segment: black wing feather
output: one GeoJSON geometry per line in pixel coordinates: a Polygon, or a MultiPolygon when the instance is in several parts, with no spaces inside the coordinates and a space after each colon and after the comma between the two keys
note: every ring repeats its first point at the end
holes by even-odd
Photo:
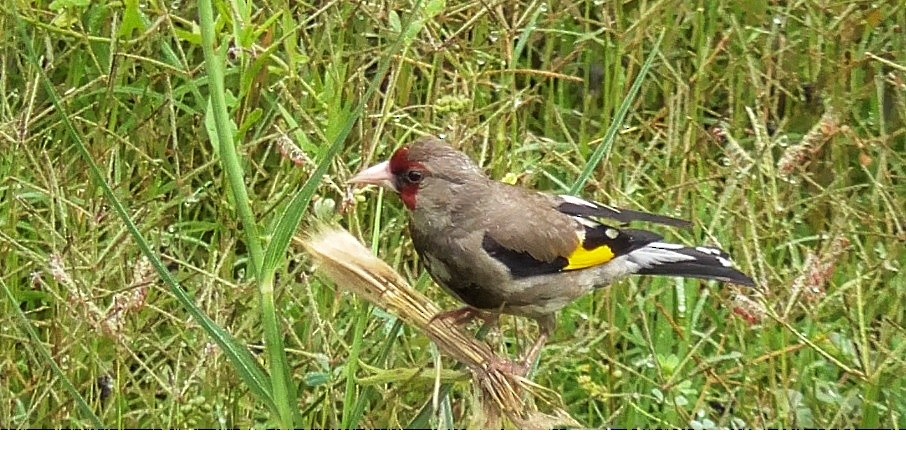
{"type": "Polygon", "coordinates": [[[559,204],[557,208],[562,213],[575,216],[601,218],[608,219],[624,223],[630,223],[636,221],[641,221],[682,228],[688,228],[692,227],[692,223],[684,220],[643,212],[618,208],[598,203],[584,202],[588,204],[582,204],[578,201],[586,201],[584,200],[576,199],[577,202],[565,201],[559,204]]]}
{"type": "MultiPolygon", "coordinates": [[[[538,260],[527,253],[514,250],[503,245],[486,233],[483,238],[482,247],[488,255],[505,265],[515,279],[561,272],[569,265],[569,260],[564,257],[558,257],[551,261],[538,260]]],[[[585,226],[585,236],[582,246],[585,250],[591,251],[602,246],[608,246],[613,253],[615,258],[624,255],[649,244],[664,239],[659,235],[647,231],[635,229],[624,229],[620,230],[600,224],[593,227],[585,226]]]]}
{"type": "Polygon", "coordinates": [[[602,246],[608,246],[616,257],[627,254],[637,249],[647,245],[653,242],[662,241],[663,237],[652,232],[636,229],[617,229],[601,224],[593,227],[585,226],[585,237],[583,243],[583,248],[590,251],[602,246]],[[607,235],[614,231],[618,231],[616,237],[611,237],[607,235]]]}
{"type": "Polygon", "coordinates": [[[551,261],[543,261],[536,259],[526,252],[522,252],[511,249],[504,246],[486,233],[483,238],[482,247],[487,254],[499,261],[507,267],[513,277],[520,278],[555,273],[560,271],[568,265],[568,260],[563,257],[558,257],[551,261]]]}
{"type": "Polygon", "coordinates": [[[670,250],[677,253],[693,257],[693,260],[652,265],[639,270],[637,274],[644,275],[676,276],[686,278],[694,278],[710,280],[714,280],[752,287],[756,286],[754,280],[732,266],[729,254],[717,248],[707,247],[683,247],[670,250]]]}

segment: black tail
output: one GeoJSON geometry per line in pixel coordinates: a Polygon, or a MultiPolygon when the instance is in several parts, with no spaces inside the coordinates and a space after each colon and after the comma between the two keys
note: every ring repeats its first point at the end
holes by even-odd
{"type": "Polygon", "coordinates": [[[651,275],[672,276],[715,280],[752,287],[756,286],[754,281],[748,276],[733,267],[729,254],[717,248],[709,247],[699,247],[693,248],[661,242],[652,243],[629,254],[633,261],[639,264],[641,268],[636,273],[642,275],[651,275]]]}

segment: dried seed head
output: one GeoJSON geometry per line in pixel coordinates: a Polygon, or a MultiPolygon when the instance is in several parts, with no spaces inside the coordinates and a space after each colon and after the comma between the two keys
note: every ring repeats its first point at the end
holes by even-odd
{"type": "Polygon", "coordinates": [[[507,372],[500,364],[503,360],[495,355],[487,343],[481,342],[446,320],[433,320],[441,311],[435,304],[414,289],[393,269],[375,256],[354,237],[343,229],[324,227],[314,231],[304,242],[305,247],[319,265],[319,269],[341,286],[366,298],[411,326],[423,331],[446,354],[463,363],[471,370],[481,403],[483,424],[487,427],[498,426],[502,415],[521,428],[551,428],[559,426],[578,426],[577,422],[560,410],[553,415],[543,414],[527,406],[523,396],[526,391],[538,396],[541,389],[525,379],[507,372]]]}
{"type": "Polygon", "coordinates": [[[832,277],[838,263],[845,254],[852,242],[842,236],[838,236],[830,243],[826,252],[821,256],[811,253],[806,257],[802,274],[793,282],[793,293],[802,295],[805,300],[812,304],[817,303],[825,297],[827,285],[832,277]]]}
{"type": "Polygon", "coordinates": [[[145,305],[150,285],[154,277],[153,267],[146,257],[141,257],[133,267],[132,278],[130,283],[131,289],[114,295],[113,299],[105,317],[100,324],[101,331],[115,339],[124,340],[123,331],[127,315],[141,310],[145,305]]]}
{"type": "Polygon", "coordinates": [[[288,159],[298,166],[303,167],[307,167],[314,164],[310,158],[305,153],[302,149],[297,146],[287,134],[281,134],[277,140],[277,147],[283,157],[288,159]]]}
{"type": "Polygon", "coordinates": [[[739,290],[734,288],[734,294],[731,300],[731,308],[734,313],[742,318],[751,326],[755,326],[761,324],[767,316],[767,312],[763,305],[750,297],[739,292],[739,290]]]}
{"type": "Polygon", "coordinates": [[[788,178],[798,168],[814,158],[823,145],[840,131],[840,116],[838,112],[832,108],[828,108],[819,121],[803,138],[800,142],[789,147],[785,151],[778,162],[777,167],[779,175],[783,178],[788,178]]]}

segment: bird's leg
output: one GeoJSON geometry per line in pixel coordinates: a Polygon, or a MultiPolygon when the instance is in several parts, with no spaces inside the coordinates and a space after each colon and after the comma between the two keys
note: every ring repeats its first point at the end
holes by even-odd
{"type": "Polygon", "coordinates": [[[523,371],[520,376],[527,377],[535,365],[539,358],[542,349],[553,332],[556,326],[556,318],[555,314],[548,314],[535,319],[539,326],[539,336],[526,355],[521,367],[523,371]]]}
{"type": "Polygon", "coordinates": [[[429,325],[434,322],[440,320],[450,320],[456,326],[461,326],[466,324],[477,318],[482,320],[483,324],[495,325],[498,319],[498,315],[484,310],[469,306],[458,309],[440,313],[436,315],[429,321],[429,325]]]}
{"type": "Polygon", "coordinates": [[[527,378],[538,360],[542,349],[553,332],[556,326],[556,317],[554,313],[535,318],[539,326],[539,336],[530,349],[523,360],[519,361],[514,361],[507,359],[499,359],[490,363],[491,368],[510,375],[527,378]]]}

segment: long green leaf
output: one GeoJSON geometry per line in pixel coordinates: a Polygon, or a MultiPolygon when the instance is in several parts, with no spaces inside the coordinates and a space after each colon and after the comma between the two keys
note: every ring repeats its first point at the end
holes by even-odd
{"type": "Polygon", "coordinates": [[[658,39],[641,68],[627,95],[621,104],[604,137],[603,141],[592,155],[575,183],[570,190],[570,194],[576,194],[583,188],[603,158],[611,151],[619,131],[631,107],[634,103],[639,92],[641,85],[660,50],[660,45],[664,37],[664,31],[662,31],[658,39]]]}
{"type": "Polygon", "coordinates": [[[103,424],[85,400],[55,361],[50,352],[40,338],[27,317],[18,306],[19,302],[3,280],[0,277],[0,284],[5,292],[11,303],[11,308],[15,313],[20,322],[22,327],[26,332],[31,340],[32,344],[32,349],[36,349],[38,353],[51,368],[51,369],[75,401],[80,410],[89,420],[95,428],[100,429],[104,428],[103,424]]]}
{"type": "MultiPolygon", "coordinates": [[[[356,122],[362,115],[368,102],[373,97],[389,70],[392,57],[396,55],[404,45],[405,35],[401,33],[394,42],[388,53],[381,57],[378,68],[369,85],[364,96],[351,114],[346,114],[344,123],[325,154],[321,157],[318,166],[303,186],[293,197],[283,212],[272,234],[264,256],[263,269],[264,275],[272,278],[278,264],[284,258],[292,237],[299,225],[312,197],[323,179],[334,159],[339,153],[356,122]]],[[[347,387],[347,402],[349,409],[344,411],[343,427],[354,428],[350,416],[356,412],[352,410],[351,397],[354,388],[347,387]]],[[[413,11],[402,30],[407,30],[410,24],[414,22],[420,13],[422,0],[418,0],[414,6],[413,11]]],[[[354,374],[358,363],[355,359],[350,359],[348,373],[354,374]]],[[[355,330],[356,335],[364,328],[364,324],[358,324],[355,330]]],[[[355,348],[351,354],[357,355],[355,348]]]]}
{"type": "Polygon", "coordinates": [[[210,98],[217,136],[216,148],[229,181],[236,208],[243,226],[258,289],[262,320],[265,331],[265,342],[270,370],[270,385],[280,424],[285,429],[293,428],[299,417],[296,401],[295,387],[292,383],[281,332],[277,318],[273,294],[273,270],[262,271],[263,252],[254,214],[252,210],[244,181],[244,176],[235,145],[233,133],[226,105],[223,63],[224,56],[216,51],[213,9],[210,0],[201,0],[198,5],[205,63],[209,78],[210,98]]]}
{"type": "MultiPolygon", "coordinates": [[[[338,134],[320,161],[318,166],[303,186],[293,197],[281,215],[266,250],[263,265],[265,270],[274,270],[278,263],[284,256],[289,246],[292,237],[299,225],[311,199],[321,182],[333,159],[341,150],[356,121],[360,118],[366,106],[367,102],[371,100],[389,70],[392,57],[396,55],[403,46],[404,37],[402,33],[393,44],[388,52],[381,58],[378,68],[369,85],[364,96],[359,102],[354,111],[346,120],[338,134]]],[[[422,0],[418,0],[413,8],[413,13],[403,27],[404,31],[421,9],[422,0]]]]}
{"type": "MultiPolygon", "coordinates": [[[[107,182],[72,122],[72,118],[62,104],[54,86],[44,71],[39,71],[46,92],[67,132],[70,136],[80,156],[87,165],[93,181],[100,186],[109,203],[125,226],[142,252],[149,260],[160,277],[185,309],[223,351],[252,392],[272,410],[276,410],[269,386],[267,385],[268,379],[250,352],[202,311],[179,285],[157,255],[151,248],[132,220],[126,208],[114,193],[112,188],[107,182]]],[[[37,56],[24,24],[17,11],[15,11],[20,35],[27,48],[27,53],[32,65],[37,69],[41,69],[37,56]]]]}

